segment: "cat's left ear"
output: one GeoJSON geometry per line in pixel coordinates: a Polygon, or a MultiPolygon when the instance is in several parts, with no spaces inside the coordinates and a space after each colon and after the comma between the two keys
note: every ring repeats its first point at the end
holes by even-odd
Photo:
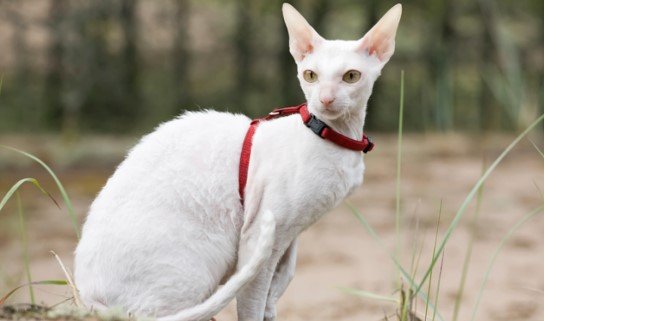
{"type": "Polygon", "coordinates": [[[314,48],[322,41],[324,40],[309,24],[305,19],[294,7],[287,3],[284,3],[282,7],[283,16],[289,36],[289,43],[290,51],[296,62],[300,62],[305,56],[313,52],[314,48]]]}
{"type": "Polygon", "coordinates": [[[401,4],[397,4],[389,10],[363,38],[359,40],[360,42],[359,50],[364,50],[370,55],[375,55],[384,65],[394,53],[395,45],[395,39],[396,33],[401,16],[402,8],[401,4]]]}

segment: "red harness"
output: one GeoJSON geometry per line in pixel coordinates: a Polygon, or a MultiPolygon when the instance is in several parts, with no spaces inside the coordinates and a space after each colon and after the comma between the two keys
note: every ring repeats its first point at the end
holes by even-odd
{"type": "Polygon", "coordinates": [[[244,139],[240,158],[239,169],[239,192],[241,204],[243,204],[244,198],[244,191],[247,180],[252,144],[252,139],[260,122],[294,114],[300,114],[303,123],[318,136],[328,140],[339,146],[352,150],[366,153],[372,150],[374,145],[367,136],[363,134],[362,140],[355,140],[339,133],[328,126],[308,111],[306,103],[301,104],[301,105],[276,109],[271,112],[265,117],[257,119],[252,121],[244,139]]]}

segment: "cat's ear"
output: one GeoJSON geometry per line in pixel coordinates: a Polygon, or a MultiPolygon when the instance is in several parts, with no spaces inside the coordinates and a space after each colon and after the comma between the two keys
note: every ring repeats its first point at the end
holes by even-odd
{"type": "Polygon", "coordinates": [[[359,50],[366,51],[370,55],[375,55],[384,65],[394,53],[395,45],[395,39],[396,33],[401,16],[402,8],[401,4],[396,4],[381,18],[371,30],[367,32],[363,38],[359,40],[360,42],[359,50]]]}
{"type": "Polygon", "coordinates": [[[307,55],[313,52],[314,49],[323,39],[309,24],[305,19],[294,7],[287,3],[284,3],[282,7],[283,16],[289,35],[289,43],[290,51],[296,62],[300,61],[307,55]]]}

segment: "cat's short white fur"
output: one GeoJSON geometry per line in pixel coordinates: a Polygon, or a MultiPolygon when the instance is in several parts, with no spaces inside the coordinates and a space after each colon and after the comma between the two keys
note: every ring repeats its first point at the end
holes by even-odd
{"type": "MultiPolygon", "coordinates": [[[[342,148],[317,136],[305,126],[297,114],[262,123],[254,136],[244,206],[240,203],[238,191],[238,174],[241,146],[250,121],[246,116],[212,111],[186,112],[176,119],[162,124],[134,147],[107,183],[91,206],[75,256],[75,280],[82,299],[88,306],[99,309],[117,305],[134,314],[152,316],[164,321],[208,321],[236,296],[239,321],[275,320],[275,304],[292,279],[295,267],[297,236],[345,198],[362,183],[364,168],[362,153],[342,148]]],[[[381,70],[394,52],[394,40],[401,13],[401,5],[396,5],[361,39],[356,41],[324,40],[291,5],[284,4],[282,9],[290,40],[290,50],[297,64],[298,77],[311,112],[336,130],[355,139],[361,139],[368,99],[381,70]],[[361,78],[355,83],[344,82],[343,75],[350,70],[361,72],[361,78]],[[317,75],[311,82],[303,76],[308,69],[317,75]]]]}

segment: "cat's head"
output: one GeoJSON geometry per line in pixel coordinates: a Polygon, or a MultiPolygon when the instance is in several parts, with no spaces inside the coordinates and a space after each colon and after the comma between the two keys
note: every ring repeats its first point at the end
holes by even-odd
{"type": "Polygon", "coordinates": [[[391,8],[372,29],[365,34],[361,39],[353,41],[337,40],[326,40],[317,33],[297,10],[285,2],[282,9],[285,23],[288,31],[290,51],[297,65],[297,75],[306,98],[309,110],[314,114],[321,115],[330,120],[335,119],[359,112],[364,108],[373,88],[374,83],[380,74],[381,70],[393,54],[395,46],[395,36],[403,8],[398,4],[391,8]]]}

